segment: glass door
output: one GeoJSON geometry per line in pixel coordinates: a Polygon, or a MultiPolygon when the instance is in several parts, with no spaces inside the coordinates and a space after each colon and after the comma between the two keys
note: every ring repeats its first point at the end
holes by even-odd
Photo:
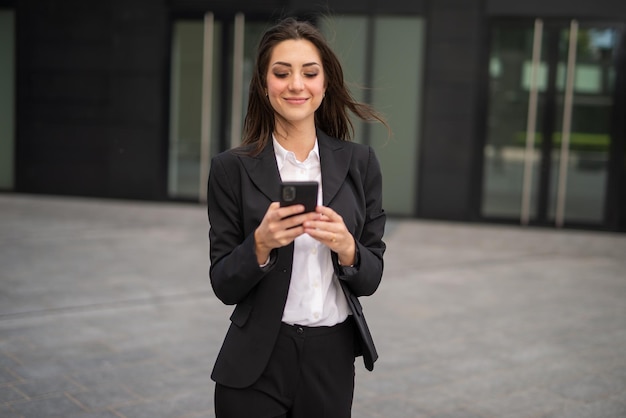
{"type": "Polygon", "coordinates": [[[558,29],[559,55],[557,69],[556,106],[564,111],[557,113],[556,127],[562,129],[553,133],[551,158],[554,169],[551,175],[548,220],[561,227],[565,222],[602,224],[604,216],[605,193],[607,189],[609,158],[612,137],[611,133],[616,75],[614,63],[617,42],[623,32],[619,27],[607,25],[591,25],[572,21],[569,28],[558,29]]]}
{"type": "Polygon", "coordinates": [[[614,98],[617,67],[617,44],[625,32],[620,25],[580,23],[574,20],[566,22],[537,21],[515,25],[510,23],[494,24],[491,39],[488,126],[484,150],[483,183],[481,213],[484,218],[516,219],[522,224],[546,224],[561,227],[567,224],[604,225],[611,142],[615,140],[611,132],[614,113],[614,98]]]}
{"type": "Polygon", "coordinates": [[[248,87],[254,60],[254,52],[261,33],[266,27],[266,22],[247,21],[242,13],[224,19],[208,12],[203,19],[181,19],[174,21],[172,29],[170,96],[170,118],[168,176],[168,196],[174,198],[206,201],[206,184],[211,156],[220,151],[239,144],[247,102],[248,87]]]}

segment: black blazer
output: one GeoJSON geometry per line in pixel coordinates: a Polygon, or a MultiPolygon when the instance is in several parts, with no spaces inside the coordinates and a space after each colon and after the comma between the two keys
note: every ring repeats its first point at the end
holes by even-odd
{"type": "MultiPolygon", "coordinates": [[[[254,233],[271,203],[279,200],[280,188],[280,176],[276,162],[272,141],[254,158],[238,150],[228,150],[212,158],[208,184],[208,203],[210,254],[210,279],[215,294],[223,303],[236,305],[230,318],[231,324],[217,358],[211,377],[220,384],[236,388],[248,387],[259,378],[269,359],[277,337],[287,296],[292,268],[294,243],[272,251],[270,265],[262,269],[258,265],[254,249],[254,233]]],[[[356,239],[360,262],[353,268],[343,268],[338,265],[337,253],[331,254],[335,271],[340,280],[345,280],[356,296],[369,296],[377,289],[382,277],[385,245],[382,240],[386,218],[382,205],[382,178],[378,161],[372,149],[367,146],[332,138],[317,130],[320,157],[324,205],[330,207],[342,216],[348,229],[356,239]]]]}

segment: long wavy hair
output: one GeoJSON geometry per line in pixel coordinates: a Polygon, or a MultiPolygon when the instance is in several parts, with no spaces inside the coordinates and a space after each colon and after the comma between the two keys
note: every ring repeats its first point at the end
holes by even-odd
{"type": "Polygon", "coordinates": [[[316,127],[332,137],[348,141],[354,136],[354,127],[348,115],[348,110],[364,121],[372,122],[377,121],[389,128],[384,118],[370,106],[355,100],[344,82],[343,70],[339,60],[319,30],[311,23],[287,17],[266,31],[262,37],[258,47],[254,70],[250,84],[248,107],[244,123],[242,144],[253,155],[257,155],[267,144],[275,128],[276,118],[275,112],[265,94],[268,69],[273,48],[281,42],[288,40],[307,40],[317,48],[321,57],[326,86],[325,96],[315,114],[316,127]]]}

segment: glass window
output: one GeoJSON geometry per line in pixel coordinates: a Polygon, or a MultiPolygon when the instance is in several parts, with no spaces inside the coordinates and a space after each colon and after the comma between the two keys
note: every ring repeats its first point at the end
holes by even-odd
{"type": "MultiPolygon", "coordinates": [[[[363,16],[336,15],[327,18],[319,23],[320,29],[341,61],[344,72],[344,78],[348,87],[356,100],[363,102],[367,101],[365,86],[367,82],[367,55],[366,47],[368,18],[363,16]]],[[[363,123],[357,118],[352,118],[355,130],[353,141],[362,143],[364,138],[363,123]]]]}
{"type": "Polygon", "coordinates": [[[347,81],[353,85],[352,91],[356,99],[368,102],[385,115],[393,131],[393,137],[388,139],[387,129],[374,123],[368,131],[362,123],[355,124],[355,142],[367,142],[374,148],[380,161],[383,174],[384,206],[388,213],[396,215],[415,215],[418,149],[421,129],[422,79],[424,50],[424,20],[420,17],[388,16],[367,17],[363,16],[335,16],[323,24],[323,31],[342,61],[347,81]]]}
{"type": "Polygon", "coordinates": [[[236,56],[234,43],[236,26],[232,20],[215,19],[209,14],[206,20],[179,20],[173,23],[172,41],[169,154],[168,193],[170,197],[202,200],[211,156],[238,142],[232,135],[240,136],[247,105],[248,88],[254,63],[256,49],[261,33],[268,25],[264,22],[245,22],[243,29],[243,47],[240,56],[236,56]],[[233,95],[235,81],[242,87],[239,93],[242,97],[237,101],[233,95]],[[241,74],[236,74],[234,69],[236,59],[242,62],[241,74]],[[235,109],[230,109],[233,104],[242,106],[241,112],[231,119],[235,109]],[[205,30],[209,33],[210,45],[205,45],[205,30]],[[204,82],[209,83],[203,100],[204,82]],[[234,80],[235,75],[242,80],[234,80]],[[203,107],[206,113],[203,120],[203,107]]]}
{"type": "Polygon", "coordinates": [[[203,38],[204,25],[202,21],[179,21],[174,24],[173,30],[171,75],[169,164],[168,183],[168,192],[171,197],[186,198],[194,198],[198,196],[200,180],[199,176],[202,96],[202,82],[203,38]]]}
{"type": "Polygon", "coordinates": [[[390,213],[401,215],[414,215],[415,211],[418,175],[419,147],[421,129],[421,103],[423,102],[422,83],[424,48],[424,20],[419,17],[376,17],[375,22],[372,104],[386,115],[393,130],[393,137],[387,142],[387,131],[380,125],[373,125],[371,143],[374,147],[380,160],[383,172],[385,209],[390,213]]]}

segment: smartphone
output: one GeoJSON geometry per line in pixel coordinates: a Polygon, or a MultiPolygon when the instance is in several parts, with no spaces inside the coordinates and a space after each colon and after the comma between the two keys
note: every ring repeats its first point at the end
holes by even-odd
{"type": "Polygon", "coordinates": [[[280,202],[280,206],[288,206],[296,204],[300,204],[304,205],[305,209],[304,213],[315,211],[318,195],[318,183],[315,181],[293,181],[289,182],[281,182],[280,202]]]}

